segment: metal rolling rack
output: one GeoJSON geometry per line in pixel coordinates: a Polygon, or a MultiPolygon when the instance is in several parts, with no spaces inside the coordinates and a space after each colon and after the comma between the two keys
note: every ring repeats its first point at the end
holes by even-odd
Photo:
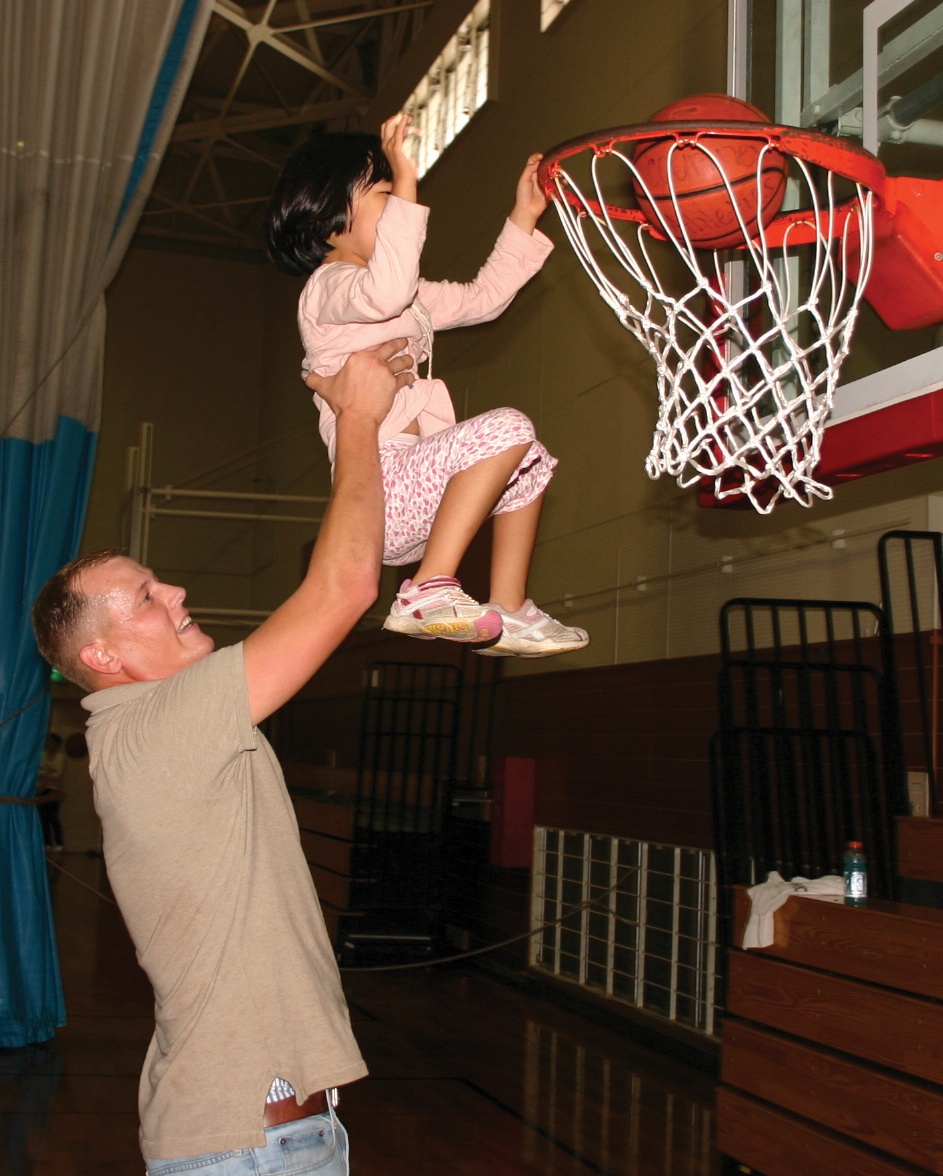
{"type": "Polygon", "coordinates": [[[454,776],[462,681],[459,669],[453,665],[385,662],[370,664],[363,699],[360,760],[351,867],[351,910],[357,914],[341,944],[341,958],[349,962],[372,953],[423,954],[433,946],[444,901],[445,850],[454,776]]]}

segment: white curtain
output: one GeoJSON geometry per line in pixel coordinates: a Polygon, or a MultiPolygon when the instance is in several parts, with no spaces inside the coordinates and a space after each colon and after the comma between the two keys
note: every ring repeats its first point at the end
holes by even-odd
{"type": "Polygon", "coordinates": [[[212,8],[212,0],[0,0],[0,199],[3,213],[0,246],[0,434],[37,441],[53,437],[61,413],[96,428],[100,405],[100,371],[104,322],[103,294],[121,262],[171,132],[212,8]],[[174,34],[187,34],[171,69],[165,69],[174,34]]]}
{"type": "Polygon", "coordinates": [[[116,273],[146,199],[189,80],[212,9],[212,0],[0,0],[0,803],[0,1047],[17,1047],[48,1038],[65,1019],[37,808],[24,802],[32,795],[48,711],[45,668],[35,648],[29,625],[30,607],[44,581],[75,554],[82,530],[99,418],[105,321],[103,292],[116,273]]]}

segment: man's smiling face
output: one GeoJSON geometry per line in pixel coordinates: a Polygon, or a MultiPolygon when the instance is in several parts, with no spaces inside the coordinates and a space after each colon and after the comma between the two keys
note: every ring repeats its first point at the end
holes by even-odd
{"type": "Polygon", "coordinates": [[[186,593],[182,588],[159,582],[151,570],[126,557],[120,556],[88,570],[81,576],[78,588],[88,597],[96,615],[95,625],[96,639],[82,649],[82,660],[94,671],[109,678],[101,685],[168,678],[207,655],[214,648],[213,640],[194,623],[184,605],[186,593]]]}

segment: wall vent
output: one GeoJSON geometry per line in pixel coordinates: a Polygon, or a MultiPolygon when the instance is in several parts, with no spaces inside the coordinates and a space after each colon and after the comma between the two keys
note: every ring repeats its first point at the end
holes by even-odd
{"type": "Polygon", "coordinates": [[[552,924],[531,938],[530,965],[537,969],[711,1037],[716,1033],[716,1014],[720,1006],[717,940],[717,886],[713,853],[702,850],[536,827],[530,927],[552,924]],[[594,900],[597,904],[577,911],[556,923],[566,910],[594,900]]]}

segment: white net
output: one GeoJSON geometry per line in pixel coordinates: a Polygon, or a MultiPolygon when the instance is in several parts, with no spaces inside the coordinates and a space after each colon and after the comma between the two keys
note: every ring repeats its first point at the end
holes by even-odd
{"type": "MultiPolygon", "coordinates": [[[[786,228],[771,232],[754,224],[752,238],[740,208],[750,208],[741,182],[735,192],[707,138],[687,138],[666,153],[670,196],[659,206],[629,154],[613,145],[588,149],[587,197],[564,167],[556,165],[554,203],[577,257],[618,319],[647,349],[656,363],[660,414],[646,466],[650,478],[671,474],[682,488],[709,480],[715,499],[745,496],[759,512],[767,513],[784,497],[808,506],[816,498],[831,498],[831,490],[813,477],[842,362],[847,354],[872,255],[872,193],[862,185],[847,181],[851,195],[836,192],[841,182],[830,170],[793,158],[790,200],[808,213],[791,215],[786,228]],[[705,151],[722,175],[746,244],[735,252],[698,248],[691,242],[675,187],[676,152],[705,151]],[[614,218],[603,189],[625,192],[632,181],[660,219],[654,237],[646,224],[614,218]],[[848,261],[857,268],[857,285],[848,278],[848,261]]],[[[768,143],[758,152],[754,209],[763,206],[762,186],[768,143]]]]}

